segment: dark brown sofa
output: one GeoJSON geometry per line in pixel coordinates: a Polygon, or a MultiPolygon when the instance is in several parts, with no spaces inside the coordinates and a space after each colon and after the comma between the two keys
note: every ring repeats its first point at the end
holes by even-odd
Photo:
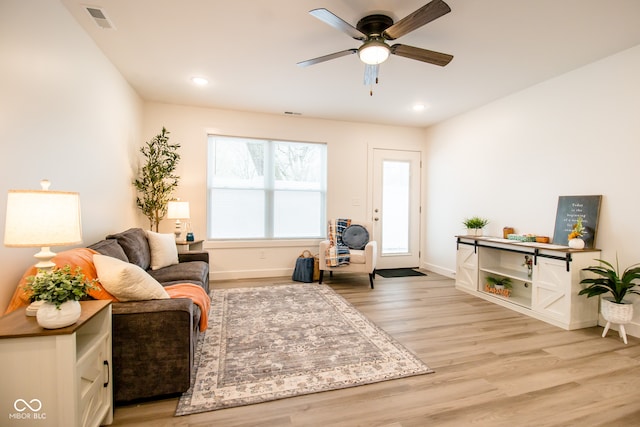
{"type": "MultiPolygon", "coordinates": [[[[187,298],[121,302],[113,303],[112,335],[112,355],[114,387],[114,400],[119,403],[169,396],[186,391],[190,385],[195,349],[199,334],[200,307],[187,298]]],[[[209,260],[207,252],[191,252],[178,254],[180,263],[156,270],[150,270],[150,248],[144,231],[138,227],[123,232],[107,236],[106,239],[89,246],[93,250],[137,265],[144,269],[164,286],[181,283],[191,283],[199,285],[209,293],[209,260]]]]}

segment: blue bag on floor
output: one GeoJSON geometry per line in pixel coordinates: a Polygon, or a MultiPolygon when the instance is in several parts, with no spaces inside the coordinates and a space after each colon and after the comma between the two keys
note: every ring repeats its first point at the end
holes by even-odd
{"type": "Polygon", "coordinates": [[[314,258],[310,251],[305,250],[296,260],[294,271],[293,270],[292,280],[300,282],[309,283],[313,283],[314,269],[314,258]]]}

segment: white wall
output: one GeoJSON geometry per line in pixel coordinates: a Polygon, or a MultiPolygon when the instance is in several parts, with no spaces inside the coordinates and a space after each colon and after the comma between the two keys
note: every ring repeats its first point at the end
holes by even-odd
{"type": "MultiPolygon", "coordinates": [[[[328,143],[328,217],[349,217],[355,219],[366,219],[370,217],[370,189],[368,151],[373,148],[391,148],[420,151],[424,151],[424,134],[422,129],[321,120],[294,117],[179,106],[154,103],[145,103],[144,139],[149,140],[165,126],[171,133],[171,141],[181,143],[181,162],[178,170],[181,180],[176,196],[190,202],[192,226],[196,239],[206,238],[206,161],[207,151],[206,138],[208,132],[226,135],[328,143]],[[353,206],[354,199],[359,199],[360,205],[353,206]]],[[[317,240],[301,242],[283,242],[279,243],[245,242],[241,244],[207,243],[211,256],[212,279],[279,276],[291,274],[295,259],[306,248],[317,254],[317,240]]],[[[169,232],[174,228],[171,220],[163,220],[160,231],[169,232]]]]}
{"type": "MultiPolygon", "coordinates": [[[[501,236],[503,226],[514,226],[517,232],[552,236],[558,196],[598,194],[603,195],[596,246],[602,249],[602,258],[613,262],[618,253],[621,268],[640,262],[640,229],[637,225],[640,202],[637,185],[640,149],[640,45],[507,97],[433,127],[427,130],[427,194],[425,254],[426,266],[452,275],[455,269],[455,235],[465,232],[460,221],[475,214],[491,220],[484,233],[501,236]]],[[[640,337],[640,303],[636,302],[633,334],[640,337]]]]}
{"type": "MultiPolygon", "coordinates": [[[[1,0],[0,5],[0,141],[2,148],[0,167],[3,177],[0,183],[0,225],[4,231],[6,194],[9,189],[38,189],[40,180],[47,177],[52,183],[51,190],[78,191],[81,198],[84,243],[89,244],[135,223],[136,217],[132,186],[133,167],[131,161],[140,142],[140,125],[142,121],[142,103],[137,95],[61,4],[57,1],[43,0],[1,0]]],[[[34,255],[39,248],[11,248],[0,246],[1,273],[0,278],[0,314],[4,312],[18,281],[27,267],[35,263],[34,255]]],[[[52,248],[56,253],[69,247],[52,248]]]]}

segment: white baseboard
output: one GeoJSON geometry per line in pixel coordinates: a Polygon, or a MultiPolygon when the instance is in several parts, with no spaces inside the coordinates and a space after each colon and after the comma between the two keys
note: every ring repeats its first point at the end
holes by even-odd
{"type": "Polygon", "coordinates": [[[274,269],[246,270],[215,271],[210,273],[209,277],[211,281],[220,280],[247,279],[277,277],[284,277],[286,276],[291,277],[293,273],[293,268],[276,268],[274,269]]]}
{"type": "Polygon", "coordinates": [[[432,264],[426,263],[422,263],[422,268],[444,276],[453,279],[455,279],[455,271],[453,270],[448,269],[432,264]]]}

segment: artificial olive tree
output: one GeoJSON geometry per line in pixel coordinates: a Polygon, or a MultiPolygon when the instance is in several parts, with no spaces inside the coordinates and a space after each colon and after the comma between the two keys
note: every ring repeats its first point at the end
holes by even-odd
{"type": "Polygon", "coordinates": [[[172,198],[172,192],[178,186],[179,177],[174,174],[180,157],[177,151],[181,144],[169,144],[169,132],[163,127],[161,132],[139,150],[146,159],[146,163],[139,169],[138,177],[133,183],[139,194],[136,200],[137,206],[150,221],[150,230],[158,231],[159,223],[166,216],[168,203],[172,198]]]}

